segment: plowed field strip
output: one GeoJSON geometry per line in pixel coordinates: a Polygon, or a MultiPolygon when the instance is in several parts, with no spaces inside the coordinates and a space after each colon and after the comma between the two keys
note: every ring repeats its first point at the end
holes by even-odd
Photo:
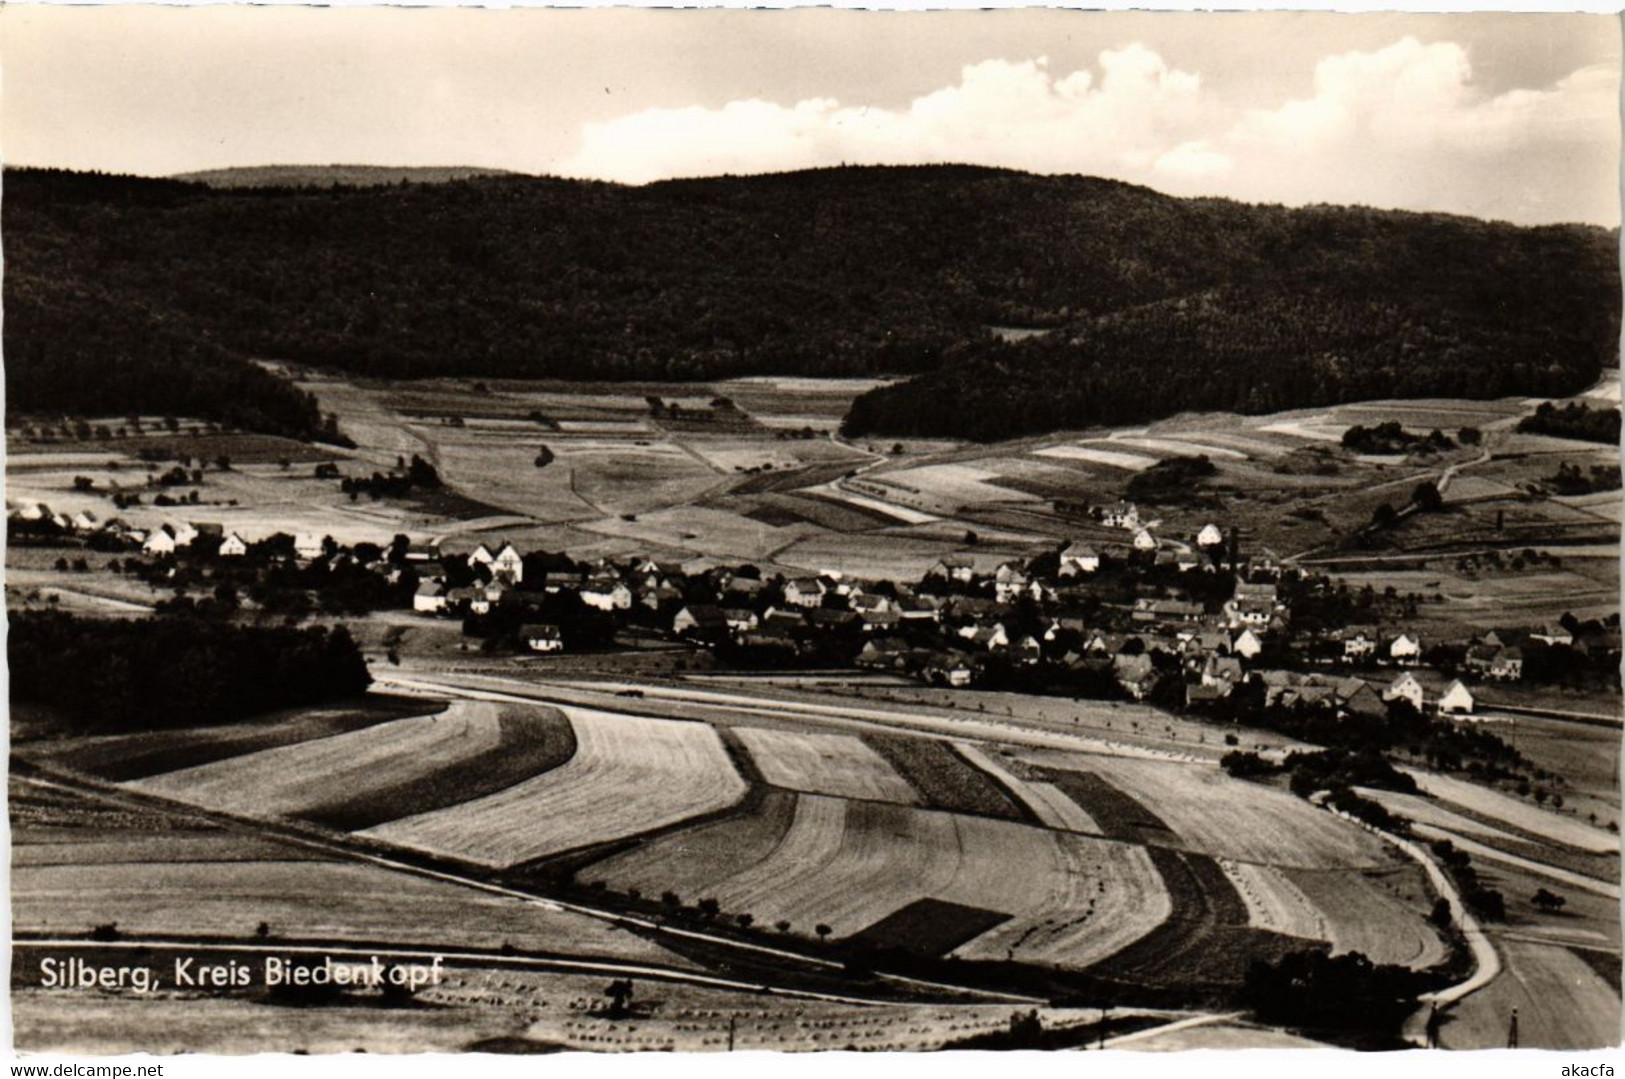
{"type": "Polygon", "coordinates": [[[442,761],[424,760],[424,773],[397,783],[343,796],[301,812],[296,816],[324,826],[346,831],[365,829],[409,814],[426,812],[485,797],[564,765],[576,751],[575,735],[567,719],[554,708],[513,706],[504,709],[499,719],[499,743],[479,754],[442,761]]]}
{"type": "Polygon", "coordinates": [[[738,727],[733,729],[768,783],[791,790],[851,798],[889,801],[912,806],[920,801],[918,793],[872,748],[855,735],[814,733],[755,727],[738,727]]]}
{"type": "Polygon", "coordinates": [[[947,743],[939,740],[880,734],[865,734],[864,740],[919,792],[929,808],[1014,820],[1021,816],[1007,794],[947,743]]]}
{"type": "Polygon", "coordinates": [[[497,867],[505,867],[605,841],[627,837],[730,807],[742,799],[748,788],[734,767],[714,727],[700,723],[634,717],[571,706],[564,710],[576,734],[577,752],[563,766],[480,799],[388,822],[360,833],[373,839],[497,867]]]}
{"type": "Polygon", "coordinates": [[[1052,783],[1024,779],[1002,765],[995,756],[972,744],[960,743],[954,747],[967,760],[985,772],[1019,799],[1043,825],[1051,828],[1095,834],[1104,834],[1099,824],[1074,800],[1052,783]]]}
{"type": "Polygon", "coordinates": [[[289,816],[328,801],[335,791],[362,792],[388,788],[421,775],[425,760],[462,758],[480,755],[499,744],[498,708],[488,703],[457,702],[440,715],[395,721],[336,736],[284,746],[137,781],[129,786],[144,792],[247,816],[289,816]]]}
{"type": "Polygon", "coordinates": [[[389,705],[373,705],[352,710],[323,710],[276,721],[200,729],[149,732],[105,737],[79,743],[66,752],[45,754],[40,757],[56,767],[87,773],[112,782],[126,782],[271,749],[363,730],[378,724],[439,711],[439,703],[416,700],[400,700],[389,705]]]}

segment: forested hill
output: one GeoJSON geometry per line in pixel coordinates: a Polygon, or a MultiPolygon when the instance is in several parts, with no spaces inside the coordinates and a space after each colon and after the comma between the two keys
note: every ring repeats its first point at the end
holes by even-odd
{"type": "Polygon", "coordinates": [[[861,398],[848,421],[854,431],[926,432],[984,437],[1200,408],[1269,409],[1357,397],[1422,393],[1555,395],[1585,386],[1616,353],[1619,286],[1614,234],[1581,227],[1521,229],[1460,218],[1325,208],[1295,210],[1173,198],[1113,181],[949,166],[843,169],[627,186],[518,177],[342,189],[213,189],[190,183],[9,170],[5,188],[7,407],[70,409],[98,365],[154,368],[181,350],[195,366],[270,357],[387,376],[703,379],[759,372],[813,375],[919,374],[918,382],[861,398]],[[994,339],[989,325],[1052,329],[1014,345],[994,339]]]}

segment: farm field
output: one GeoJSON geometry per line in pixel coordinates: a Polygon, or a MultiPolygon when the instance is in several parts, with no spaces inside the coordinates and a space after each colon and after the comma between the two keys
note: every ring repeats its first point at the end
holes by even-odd
{"type": "Polygon", "coordinates": [[[1581,850],[1596,853],[1618,852],[1619,837],[1584,822],[1535,805],[1527,801],[1474,784],[1435,773],[1418,771],[1413,774],[1420,789],[1442,801],[1471,811],[1479,816],[1502,822],[1518,830],[1581,850]]]}
{"type": "Polygon", "coordinates": [[[487,703],[460,701],[439,714],[372,725],[359,730],[268,749],[134,781],[132,789],[238,815],[265,817],[295,816],[316,809],[332,799],[361,791],[393,787],[422,773],[425,765],[442,759],[456,761],[481,755],[499,747],[501,735],[498,709],[487,703]]]}
{"type": "Polygon", "coordinates": [[[733,732],[743,743],[768,784],[796,791],[913,805],[920,800],[911,786],[874,750],[857,736],[795,732],[768,728],[736,727],[733,732]]]}
{"type": "Polygon", "coordinates": [[[1325,919],[1325,938],[1333,945],[1333,953],[1360,952],[1376,963],[1390,963],[1421,969],[1443,962],[1447,954],[1445,943],[1424,919],[1433,901],[1423,883],[1420,868],[1409,865],[1384,872],[1328,872],[1305,869],[1283,870],[1283,877],[1309,900],[1325,919]]]}
{"type": "Polygon", "coordinates": [[[744,796],[746,789],[714,728],[698,723],[631,717],[571,706],[563,709],[576,735],[576,752],[565,764],[545,774],[469,802],[400,818],[359,833],[387,843],[442,854],[492,867],[505,867],[578,847],[637,834],[730,807],[744,796]]]}
{"type": "MultiPolygon", "coordinates": [[[[348,501],[333,482],[312,479],[310,454],[294,454],[278,440],[229,433],[173,438],[175,450],[227,452],[238,464],[233,472],[207,472],[201,515],[254,539],[278,530],[374,541],[402,531],[416,540],[492,527],[534,546],[591,556],[642,551],[674,560],[726,557],[789,572],[829,568],[878,576],[916,577],[971,532],[1003,527],[1009,539],[986,550],[994,558],[1018,556],[1035,543],[1071,538],[1080,527],[1050,512],[1048,500],[1110,501],[1136,473],[1166,458],[1207,453],[1226,497],[1155,507],[1161,536],[1181,536],[1238,514],[1248,520],[1251,541],[1288,555],[1318,549],[1450,462],[1471,457],[1463,450],[1431,462],[1354,458],[1334,444],[1347,424],[1399,419],[1416,428],[1475,424],[1486,431],[1496,458],[1463,471],[1456,496],[1474,529],[1502,514],[1515,528],[1611,527],[1608,500],[1594,507],[1498,496],[1555,468],[1554,460],[1606,460],[1607,453],[1584,443],[1507,433],[1525,403],[1445,401],[1378,402],[1276,416],[1190,415],[1142,427],[981,446],[914,439],[900,447],[847,445],[830,433],[853,397],[875,384],[870,380],[744,379],[701,385],[436,380],[387,384],[322,378],[303,381],[359,446],[313,450],[349,473],[391,467],[399,456],[421,454],[438,468],[448,487],[408,501],[348,501]],[[735,402],[727,422],[651,419],[646,398],[653,396],[703,418],[717,396],[735,402]],[[542,445],[556,456],[545,468],[533,463],[542,445]],[[835,482],[858,469],[863,490],[835,482]],[[941,534],[910,532],[941,521],[941,534]]],[[[138,439],[113,440],[104,454],[74,445],[20,445],[7,462],[12,497],[108,514],[111,484],[144,486],[145,466],[132,456],[138,439]],[[75,492],[72,480],[82,473],[95,480],[96,493],[75,492]]],[[[1402,544],[1429,544],[1446,519],[1408,521],[1394,535],[1402,544]]],[[[157,508],[139,505],[120,515],[139,527],[153,527],[165,517],[157,508]]],[[[1607,603],[1601,581],[1592,607],[1607,603]]]]}
{"type": "Polygon", "coordinates": [[[1091,761],[1089,769],[1163,820],[1176,843],[1213,857],[1290,867],[1323,868],[1377,867],[1392,864],[1396,856],[1376,839],[1348,826],[1282,790],[1234,781],[1213,766],[1116,757],[1091,761]]]}
{"type": "Polygon", "coordinates": [[[1153,866],[1140,848],[983,818],[811,795],[798,795],[792,817],[784,819],[782,800],[769,807],[772,823],[744,818],[696,828],[693,843],[710,857],[691,859],[688,833],[677,832],[583,869],[582,876],[605,880],[611,889],[715,897],[726,915],[749,913],[760,925],[788,922],[792,932],[807,934],[820,923],[837,939],[858,933],[918,901],[930,899],[1003,916],[997,926],[953,950],[966,958],[1023,960],[1079,968],[1092,964],[1151,929],[1169,912],[1153,866]]]}
{"type": "Polygon", "coordinates": [[[446,706],[441,702],[372,694],[350,706],[304,709],[254,722],[227,726],[76,738],[57,745],[49,741],[24,741],[19,747],[30,757],[52,765],[122,782],[204,765],[281,746],[343,734],[406,717],[438,713],[446,706]]]}
{"type": "Polygon", "coordinates": [[[1554,945],[1502,940],[1498,944],[1506,968],[1502,976],[1455,1007],[1441,1031],[1441,1042],[1446,1048],[1506,1046],[1513,1008],[1518,1012],[1518,1044],[1521,1048],[1578,1049],[1618,1045],[1620,1038],[1620,993],[1573,951],[1554,945]]]}
{"type": "Polygon", "coordinates": [[[81,936],[97,925],[115,923],[126,937],[254,939],[263,921],[275,939],[379,942],[436,947],[452,939],[469,948],[498,949],[505,943],[528,950],[582,954],[683,966],[690,962],[608,922],[365,864],[334,860],[302,848],[223,830],[190,818],[106,807],[71,794],[48,792],[12,781],[13,831],[12,917],[15,933],[81,936]]]}
{"type": "Polygon", "coordinates": [[[1104,835],[1101,828],[1087,812],[1054,784],[1025,779],[1004,767],[994,755],[972,744],[960,743],[954,747],[971,763],[980,768],[1015,796],[1031,814],[1047,828],[1104,835]]]}
{"type": "Polygon", "coordinates": [[[1282,870],[1269,866],[1221,860],[1219,864],[1246,906],[1250,926],[1304,939],[1329,941],[1333,939],[1325,914],[1282,870]]]}

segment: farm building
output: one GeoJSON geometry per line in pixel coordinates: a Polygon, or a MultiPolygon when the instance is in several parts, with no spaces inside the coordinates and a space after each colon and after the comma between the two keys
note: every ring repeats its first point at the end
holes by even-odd
{"type": "Polygon", "coordinates": [[[1357,661],[1374,656],[1379,643],[1376,631],[1372,627],[1351,627],[1343,634],[1343,658],[1348,661],[1357,661]]]}
{"type": "Polygon", "coordinates": [[[899,599],[897,604],[899,616],[906,622],[934,622],[940,620],[940,610],[936,600],[927,596],[904,596],[899,599]]]}
{"type": "Polygon", "coordinates": [[[1197,533],[1196,542],[1198,546],[1205,548],[1220,546],[1224,541],[1223,532],[1215,525],[1209,522],[1197,533]]]}
{"type": "Polygon", "coordinates": [[[1262,642],[1257,633],[1251,628],[1245,628],[1231,641],[1231,648],[1234,653],[1246,659],[1256,658],[1262,651],[1262,642]]]}
{"type": "Polygon", "coordinates": [[[223,536],[218,552],[221,557],[241,557],[246,555],[248,550],[248,544],[238,533],[233,532],[223,536]]]}
{"type": "Polygon", "coordinates": [[[886,610],[864,612],[858,615],[865,633],[894,632],[901,626],[902,618],[894,611],[886,610]]]}
{"type": "Polygon", "coordinates": [[[511,543],[505,543],[493,559],[491,566],[493,576],[513,584],[522,583],[524,574],[523,557],[511,543]]]}
{"type": "Polygon", "coordinates": [[[1135,534],[1132,542],[1134,549],[1141,551],[1152,551],[1157,549],[1158,542],[1148,528],[1140,528],[1135,534]]]}
{"type": "Polygon", "coordinates": [[[693,604],[681,608],[673,618],[672,629],[673,633],[680,635],[721,632],[727,631],[729,627],[728,620],[722,609],[714,605],[700,604],[693,604]]]}
{"type": "Polygon", "coordinates": [[[1389,661],[1402,666],[1414,665],[1419,662],[1422,649],[1419,637],[1409,633],[1402,633],[1392,640],[1387,647],[1386,654],[1389,661]]]}
{"type": "Polygon", "coordinates": [[[757,615],[747,608],[724,608],[723,613],[728,628],[736,633],[742,633],[758,629],[759,621],[757,615]]]}
{"type": "Polygon", "coordinates": [[[900,638],[892,637],[882,637],[867,642],[856,658],[856,664],[861,667],[872,668],[894,668],[900,665],[903,659],[910,650],[907,642],[900,638]]]}
{"type": "Polygon", "coordinates": [[[1522,678],[1523,652],[1515,647],[1500,647],[1488,644],[1480,644],[1469,647],[1464,664],[1466,668],[1484,678],[1501,681],[1514,681],[1522,678]]]}
{"type": "Polygon", "coordinates": [[[481,565],[490,566],[496,557],[485,544],[481,543],[467,556],[467,564],[471,569],[481,565]]]}
{"type": "Polygon", "coordinates": [[[1351,714],[1379,718],[1386,715],[1386,708],[1380,695],[1366,682],[1360,679],[1351,677],[1338,683],[1338,693],[1342,708],[1351,714]]]}
{"type": "Polygon", "coordinates": [[[521,627],[520,639],[530,651],[541,653],[550,653],[562,651],[565,646],[558,626],[549,624],[528,624],[521,627]]]}
{"type": "Polygon", "coordinates": [[[973,558],[967,555],[951,554],[943,557],[927,571],[927,576],[967,583],[973,580],[975,575],[975,563],[973,558]]]}
{"type": "Polygon", "coordinates": [[[1418,711],[1422,710],[1424,703],[1424,689],[1415,676],[1407,672],[1396,677],[1382,693],[1382,698],[1385,702],[1400,699],[1408,700],[1418,711]]]}
{"type": "Polygon", "coordinates": [[[934,656],[921,670],[928,682],[959,688],[971,685],[976,678],[977,668],[964,657],[953,653],[945,653],[934,656]]]}
{"type": "Polygon", "coordinates": [[[1100,555],[1094,547],[1080,542],[1072,542],[1061,551],[1060,559],[1059,576],[1068,577],[1098,572],[1101,562],[1100,555]]]}
{"type": "Polygon", "coordinates": [[[321,557],[324,553],[324,544],[322,538],[312,533],[299,533],[295,538],[295,553],[298,558],[305,561],[313,561],[321,557]]]}
{"type": "Polygon", "coordinates": [[[1254,628],[1268,627],[1275,613],[1274,605],[1267,600],[1251,599],[1230,600],[1227,606],[1230,627],[1235,628],[1247,627],[1254,628]]]}
{"type": "Polygon", "coordinates": [[[589,585],[579,592],[582,602],[588,606],[604,611],[629,610],[632,604],[632,592],[626,585],[617,581],[612,584],[589,585]]]}
{"type": "Polygon", "coordinates": [[[1242,681],[1244,672],[1239,659],[1233,656],[1210,655],[1203,668],[1201,678],[1203,685],[1212,686],[1223,684],[1233,685],[1242,681]]]}
{"type": "Polygon", "coordinates": [[[1179,600],[1155,599],[1142,598],[1137,601],[1130,617],[1135,621],[1143,623],[1148,622],[1175,624],[1185,624],[1198,622],[1203,617],[1204,609],[1200,603],[1179,600]]]}
{"type": "Polygon", "coordinates": [[[443,584],[435,582],[425,582],[420,584],[414,596],[413,605],[414,612],[436,614],[445,611],[449,602],[448,592],[443,584]]]}
{"type": "Polygon", "coordinates": [[[897,603],[888,597],[878,594],[856,592],[849,599],[849,605],[852,610],[860,614],[896,613],[898,609],[897,603]]]}
{"type": "Polygon", "coordinates": [[[1000,564],[995,573],[995,596],[1001,602],[1008,603],[1013,602],[1026,590],[1031,580],[1022,565],[1018,562],[1008,561],[1000,564]]]}
{"type": "Polygon", "coordinates": [[[440,560],[441,554],[438,543],[431,541],[429,543],[409,544],[405,553],[405,559],[410,562],[434,562],[440,560]]]}
{"type": "Polygon", "coordinates": [[[1137,508],[1131,503],[1119,502],[1095,507],[1095,515],[1106,527],[1119,527],[1133,530],[1139,528],[1139,516],[1137,508]]]}
{"type": "Polygon", "coordinates": [[[1542,642],[1550,646],[1561,646],[1566,647],[1574,645],[1574,636],[1570,631],[1558,624],[1552,624],[1544,627],[1539,631],[1530,634],[1530,639],[1542,642]]]}
{"type": "Polygon", "coordinates": [[[102,523],[97,514],[89,510],[80,510],[72,516],[71,523],[74,530],[81,532],[90,532],[100,528],[102,523]]]}
{"type": "Polygon", "coordinates": [[[1148,695],[1157,677],[1152,658],[1147,654],[1131,655],[1118,654],[1113,659],[1113,669],[1117,682],[1137,701],[1148,695]]]}
{"type": "Polygon", "coordinates": [[[1442,714],[1471,715],[1474,709],[1475,703],[1473,696],[1466,686],[1459,680],[1452,680],[1441,694],[1437,702],[1437,709],[1442,714]]]}
{"type": "Polygon", "coordinates": [[[155,529],[146,537],[142,549],[146,554],[173,554],[177,549],[190,546],[199,533],[189,524],[182,523],[166,523],[155,529]]]}
{"type": "Polygon", "coordinates": [[[823,581],[818,577],[794,578],[784,585],[785,601],[791,605],[806,608],[816,608],[822,605],[823,598],[828,590],[823,581]]]}

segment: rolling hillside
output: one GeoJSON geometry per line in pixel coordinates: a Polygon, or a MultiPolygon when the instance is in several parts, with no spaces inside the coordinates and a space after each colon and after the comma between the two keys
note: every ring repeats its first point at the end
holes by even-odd
{"type": "MultiPolygon", "coordinates": [[[[373,187],[216,189],[200,184],[26,170],[6,173],[6,344],[10,412],[107,408],[100,371],[120,373],[119,409],[174,410],[175,378],[144,388],[140,375],[183,359],[195,371],[247,369],[249,357],[283,359],[371,375],[705,380],[744,374],[919,375],[920,381],[861,397],[848,420],[849,431],[985,438],[1204,408],[1255,412],[1377,396],[1565,395],[1590,384],[1617,353],[1619,286],[1615,234],[1587,227],[1520,228],[1453,217],[1320,207],[1297,210],[1170,197],[1113,181],[947,166],[833,169],[759,177],[676,181],[637,188],[517,176],[373,187]]],[[[190,411],[283,430],[313,427],[312,410],[255,384],[266,406],[248,411],[228,388],[191,393],[190,411]]]]}
{"type": "Polygon", "coordinates": [[[201,183],[214,188],[313,187],[345,186],[352,187],[367,187],[407,183],[440,183],[473,178],[517,175],[507,171],[465,166],[435,167],[407,167],[335,164],[331,165],[273,165],[223,168],[178,174],[171,178],[181,181],[201,183]]]}

